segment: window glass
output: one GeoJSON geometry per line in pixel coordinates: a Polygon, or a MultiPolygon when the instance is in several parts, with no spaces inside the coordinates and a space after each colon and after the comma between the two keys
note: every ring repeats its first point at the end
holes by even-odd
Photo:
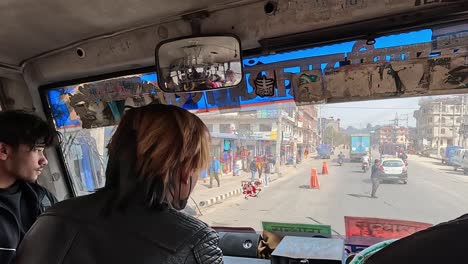
{"type": "Polygon", "coordinates": [[[399,160],[393,161],[393,160],[391,161],[385,161],[381,164],[385,167],[400,167],[404,166],[404,163],[401,161],[397,161],[399,160]]]}
{"type": "MultiPolygon", "coordinates": [[[[163,94],[156,85],[157,76],[151,72],[139,72],[104,80],[92,80],[72,85],[56,85],[44,91],[56,126],[65,136],[62,146],[66,166],[72,178],[73,186],[79,195],[90,193],[103,186],[107,156],[106,147],[126,106],[136,107],[152,103],[170,104],[180,106],[199,116],[211,131],[210,154],[220,161],[220,189],[215,182],[210,189],[210,173],[201,174],[189,203],[196,216],[214,226],[248,226],[262,231],[262,221],[293,223],[323,223],[331,225],[333,229],[344,237],[346,233],[344,216],[397,219],[435,224],[452,219],[466,212],[468,197],[464,183],[468,183],[461,170],[454,171],[452,165],[441,165],[446,151],[452,145],[468,148],[468,134],[460,129],[460,124],[450,120],[445,126],[439,116],[451,117],[454,112],[442,113],[437,111],[440,105],[456,105],[468,102],[465,95],[456,95],[421,97],[401,97],[384,100],[358,101],[360,93],[369,93],[370,80],[376,85],[371,89],[390,89],[387,85],[402,84],[401,91],[411,90],[410,85],[423,85],[433,81],[432,77],[439,78],[438,86],[450,83],[464,89],[465,83],[460,83],[463,68],[449,68],[461,60],[452,60],[449,66],[431,65],[404,69],[399,61],[384,61],[385,65],[371,64],[376,74],[345,90],[345,80],[336,80],[336,91],[340,91],[354,102],[322,104],[299,103],[293,100],[294,90],[304,69],[315,69],[314,75],[307,71],[302,81],[311,84],[318,76],[329,77],[325,62],[334,66],[337,60],[348,58],[355,62],[364,51],[357,52],[356,42],[341,44],[244,59],[246,82],[237,88],[199,93],[163,94]],[[372,159],[393,159],[401,150],[408,154],[408,182],[381,184],[375,201],[370,198],[371,185],[370,174],[361,169],[360,159],[367,151],[372,159]],[[264,162],[266,157],[272,158],[276,166],[269,185],[265,187],[265,170],[252,174],[251,167],[252,161],[264,162]],[[256,94],[253,84],[261,82],[265,79],[278,78],[274,88],[275,95],[261,97],[256,94]],[[240,194],[245,182],[251,183],[252,179],[261,181],[262,190],[256,199],[240,194]],[[317,171],[317,179],[320,184],[311,189],[313,169],[317,171]],[[345,157],[345,163],[339,166],[336,159],[341,152],[345,157]],[[385,74],[385,87],[374,83],[385,74]],[[222,203],[209,204],[217,197],[223,197],[222,203]],[[325,162],[328,166],[329,174],[321,174],[325,162]],[[407,199],[417,192],[417,199],[407,199]],[[419,69],[421,78],[415,78],[419,69]],[[430,75],[439,69],[438,75],[430,75]]],[[[407,61],[414,50],[422,47],[431,49],[434,45],[432,29],[395,36],[387,45],[392,44],[399,54],[407,50],[407,61]],[[402,40],[416,39],[419,46],[401,46],[402,40]]],[[[359,81],[346,67],[343,76],[349,82],[359,81]]],[[[369,51],[373,54],[389,52],[390,48],[381,46],[369,51]]],[[[385,162],[384,166],[403,166],[401,161],[385,162]]],[[[318,86],[318,91],[325,91],[326,86],[318,86]]],[[[382,44],[384,39],[378,38],[376,42],[382,44]]]]}

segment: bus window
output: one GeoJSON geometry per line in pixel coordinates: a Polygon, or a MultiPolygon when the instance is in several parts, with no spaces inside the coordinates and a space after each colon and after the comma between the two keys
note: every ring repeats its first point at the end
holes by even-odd
{"type": "MultiPolygon", "coordinates": [[[[427,28],[376,38],[372,47],[360,40],[244,59],[245,81],[240,87],[196,93],[168,94],[159,90],[154,69],[138,69],[131,73],[119,74],[110,79],[92,78],[70,85],[52,84],[43,89],[55,125],[65,136],[62,146],[63,157],[78,195],[90,193],[104,185],[107,160],[106,146],[126,107],[136,107],[153,103],[173,104],[187,109],[198,115],[209,128],[212,139],[210,151],[221,163],[220,187],[210,171],[203,172],[192,195],[191,212],[211,225],[249,226],[259,230],[268,228],[268,222],[320,224],[327,233],[321,235],[332,236],[330,226],[341,236],[348,234],[374,237],[372,241],[404,236],[440,222],[452,219],[464,212],[468,197],[463,184],[468,183],[462,172],[441,166],[444,150],[451,146],[468,147],[468,136],[463,124],[468,123],[467,98],[465,94],[425,97],[415,97],[428,90],[443,94],[457,86],[460,94],[468,87],[466,81],[466,48],[440,40],[436,29],[427,28]],[[396,160],[403,166],[383,168],[384,179],[375,195],[371,195],[372,181],[370,172],[361,168],[360,159],[367,154],[373,159],[396,160]],[[350,224],[362,221],[369,223],[370,219],[402,219],[401,225],[412,226],[411,232],[349,228],[350,224]],[[260,90],[273,89],[274,97],[261,96],[260,90]],[[430,56],[437,43],[441,56],[430,56]],[[346,156],[343,165],[336,162],[338,155],[346,156]],[[327,100],[335,104],[322,104],[327,100]]],[[[454,36],[465,39],[466,33],[454,32],[454,36]]],[[[387,220],[377,220],[381,223],[395,223],[387,220]]]]}

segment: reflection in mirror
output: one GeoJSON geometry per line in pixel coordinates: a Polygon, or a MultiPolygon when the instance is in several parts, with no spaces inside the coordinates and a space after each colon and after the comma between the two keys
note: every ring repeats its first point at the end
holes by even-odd
{"type": "Polygon", "coordinates": [[[158,76],[161,76],[158,82],[161,89],[166,92],[187,92],[200,91],[231,87],[238,85],[242,80],[242,64],[240,45],[238,39],[232,36],[206,36],[204,37],[186,38],[172,41],[161,44],[156,50],[156,58],[158,69],[158,76]]]}

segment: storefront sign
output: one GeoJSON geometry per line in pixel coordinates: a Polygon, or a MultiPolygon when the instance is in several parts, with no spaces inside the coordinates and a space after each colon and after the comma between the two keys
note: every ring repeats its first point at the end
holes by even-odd
{"type": "Polygon", "coordinates": [[[252,132],[252,138],[258,140],[271,140],[271,132],[252,132]]]}
{"type": "Polygon", "coordinates": [[[266,109],[268,110],[257,110],[257,118],[277,118],[278,116],[278,110],[270,109],[266,109]]]}

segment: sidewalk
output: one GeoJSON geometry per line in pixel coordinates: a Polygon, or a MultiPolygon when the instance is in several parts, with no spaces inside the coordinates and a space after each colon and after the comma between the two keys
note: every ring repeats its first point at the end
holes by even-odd
{"type": "MultiPolygon", "coordinates": [[[[210,180],[208,175],[205,183],[200,178],[191,196],[192,200],[193,198],[199,207],[207,207],[220,202],[234,196],[241,195],[242,193],[241,181],[249,181],[251,177],[251,173],[249,172],[242,171],[241,176],[232,176],[232,173],[228,174],[224,174],[220,179],[220,187],[217,187],[217,182],[213,178],[213,188],[209,189],[210,180]]],[[[287,167],[283,165],[280,169],[280,173],[275,173],[270,175],[270,181],[271,183],[277,180],[281,175],[281,170],[287,167]]],[[[263,175],[262,173],[262,179],[264,179],[263,175]]]]}
{"type": "Polygon", "coordinates": [[[432,154],[431,154],[428,156],[416,155],[416,154],[413,156],[424,157],[438,160],[442,160],[442,158],[437,156],[438,155],[432,154]]]}

